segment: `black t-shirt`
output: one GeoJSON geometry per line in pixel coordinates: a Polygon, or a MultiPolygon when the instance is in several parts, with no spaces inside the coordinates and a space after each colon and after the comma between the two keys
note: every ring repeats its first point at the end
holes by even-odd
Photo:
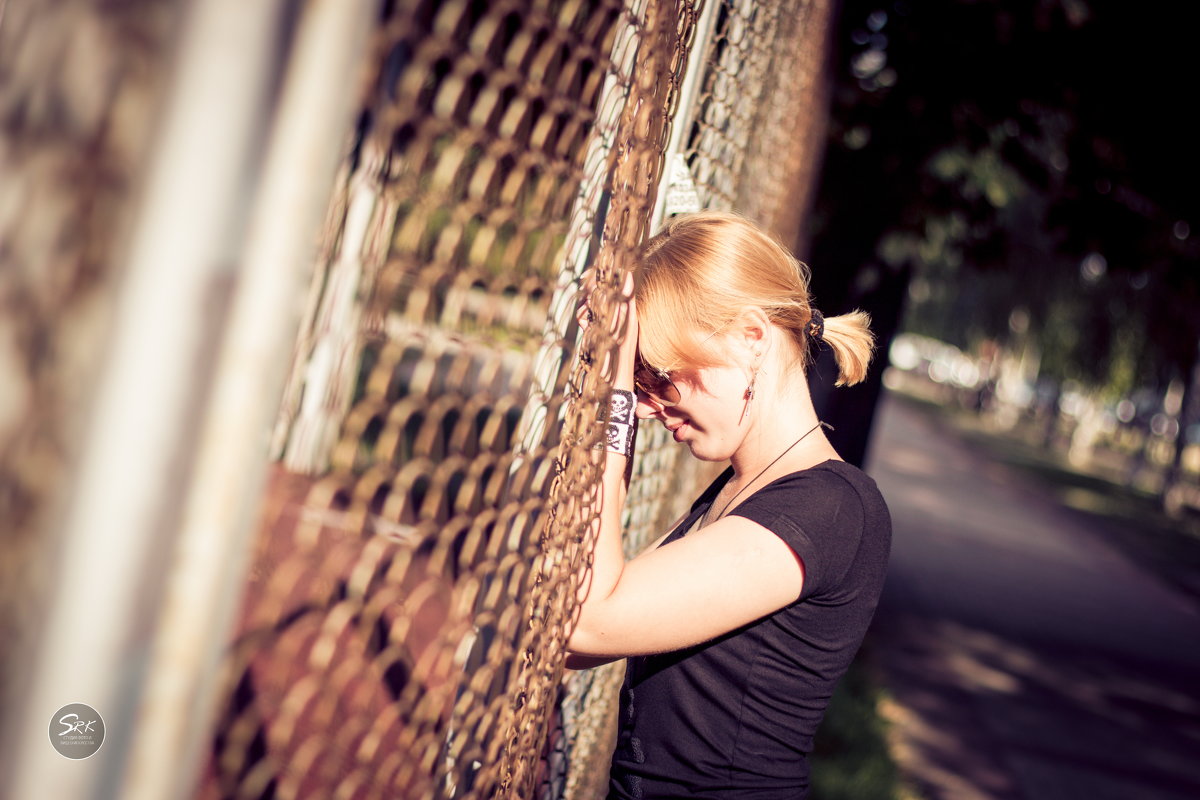
{"type": "MultiPolygon", "coordinates": [[[[805,576],[799,600],[764,618],[701,645],[675,652],[629,659],[621,696],[618,735],[611,773],[609,797],[625,800],[724,798],[803,798],[809,789],[807,754],[836,682],[846,672],[872,618],[884,580],[891,539],[890,515],[874,481],[854,466],[838,461],[829,461],[781,478],[754,492],[730,513],[750,519],[779,535],[804,562],[805,576]]],[[[685,535],[733,473],[727,470],[701,497],[663,544],[685,535]]]]}

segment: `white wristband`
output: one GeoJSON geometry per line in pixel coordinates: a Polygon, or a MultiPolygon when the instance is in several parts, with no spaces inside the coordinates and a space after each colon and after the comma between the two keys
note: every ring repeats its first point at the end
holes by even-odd
{"type": "Polygon", "coordinates": [[[601,449],[628,457],[632,455],[636,421],[635,410],[636,398],[633,392],[626,390],[613,390],[607,408],[600,408],[599,420],[605,427],[605,435],[603,440],[596,445],[596,449],[601,449]]]}

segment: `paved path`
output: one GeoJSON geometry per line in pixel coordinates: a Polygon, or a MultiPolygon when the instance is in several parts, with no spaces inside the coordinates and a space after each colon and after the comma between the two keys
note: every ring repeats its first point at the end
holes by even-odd
{"type": "Polygon", "coordinates": [[[1026,477],[972,452],[952,431],[940,429],[934,419],[896,399],[885,399],[877,421],[870,468],[888,500],[896,524],[892,562],[872,641],[894,702],[889,707],[901,765],[928,800],[1194,800],[1200,797],[1200,609],[1095,536],[1075,513],[1060,507],[1026,477]]]}

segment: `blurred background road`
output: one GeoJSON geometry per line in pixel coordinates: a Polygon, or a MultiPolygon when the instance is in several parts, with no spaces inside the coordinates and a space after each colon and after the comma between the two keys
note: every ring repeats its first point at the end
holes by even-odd
{"type": "Polygon", "coordinates": [[[883,673],[894,748],[904,774],[927,800],[945,798],[1181,800],[1200,797],[1200,610],[1195,598],[1148,571],[1100,533],[1090,519],[1057,501],[1049,484],[985,454],[954,430],[943,415],[893,392],[885,395],[876,421],[869,468],[888,499],[896,525],[891,570],[875,626],[872,645],[883,673]]]}

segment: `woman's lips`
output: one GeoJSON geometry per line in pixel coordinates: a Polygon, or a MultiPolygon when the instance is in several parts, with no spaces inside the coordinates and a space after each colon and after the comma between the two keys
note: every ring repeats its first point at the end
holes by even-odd
{"type": "Polygon", "coordinates": [[[682,435],[685,429],[689,427],[688,422],[682,422],[673,426],[668,426],[668,429],[672,432],[674,440],[677,443],[682,441],[682,435]]]}

